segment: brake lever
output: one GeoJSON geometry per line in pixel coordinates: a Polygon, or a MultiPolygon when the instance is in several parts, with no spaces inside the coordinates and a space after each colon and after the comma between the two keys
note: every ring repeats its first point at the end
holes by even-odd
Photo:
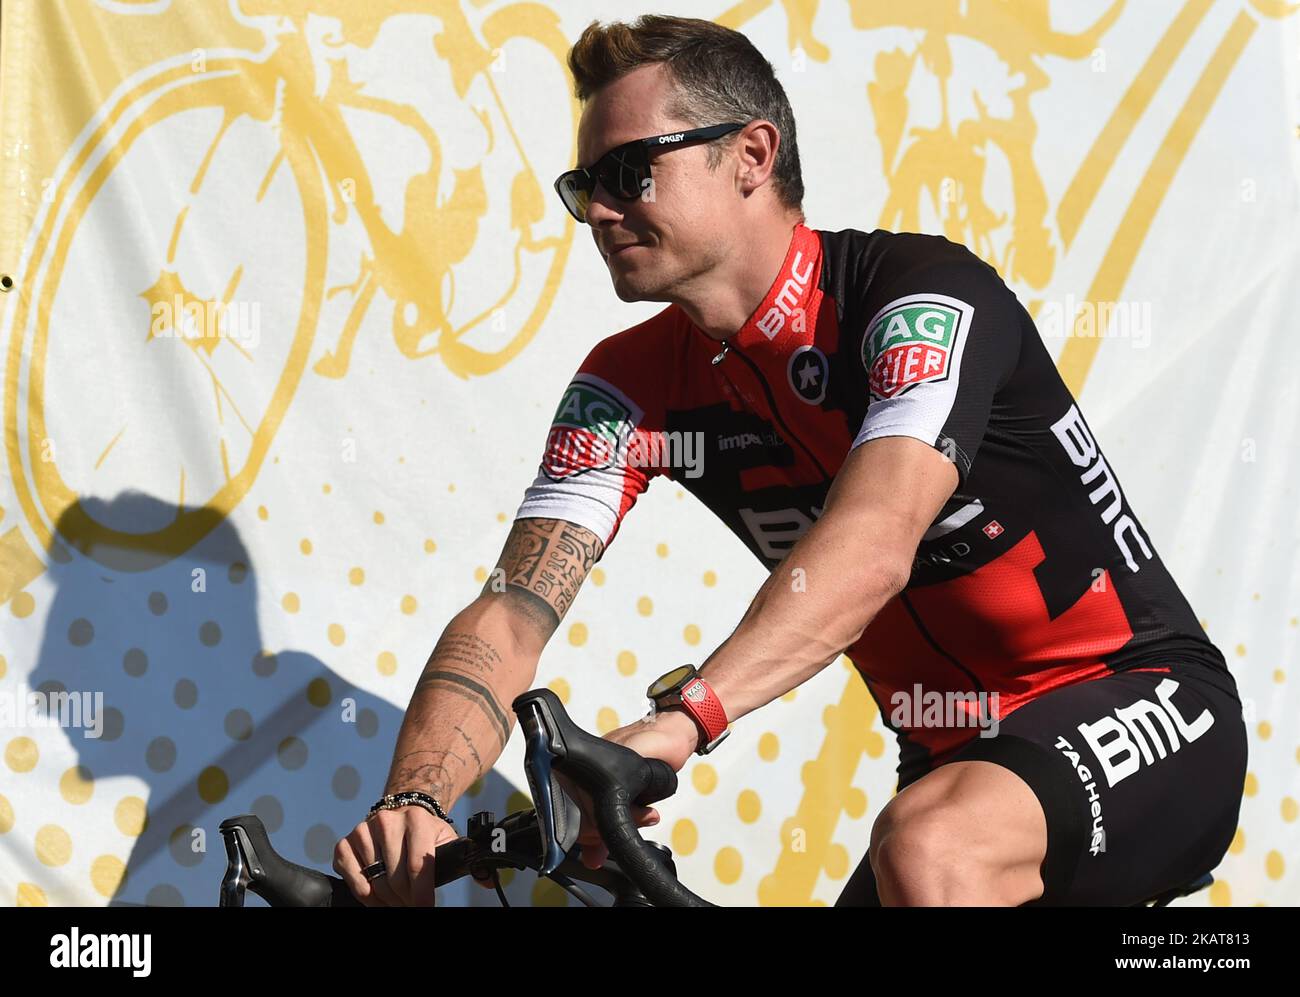
{"type": "Polygon", "coordinates": [[[543,701],[535,699],[526,703],[518,714],[525,736],[525,771],[535,805],[541,841],[541,875],[549,875],[562,864],[577,841],[581,825],[581,809],[564,790],[555,773],[553,763],[565,754],[563,740],[557,725],[543,701]]]}

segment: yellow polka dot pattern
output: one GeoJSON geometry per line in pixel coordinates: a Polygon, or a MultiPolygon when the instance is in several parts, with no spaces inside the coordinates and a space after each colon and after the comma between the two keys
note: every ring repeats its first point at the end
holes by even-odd
{"type": "Polygon", "coordinates": [[[38,861],[47,866],[56,867],[66,864],[72,856],[72,839],[64,828],[54,824],[48,824],[39,828],[35,836],[35,850],[38,861]]]}
{"type": "Polygon", "coordinates": [[[24,882],[17,886],[15,906],[20,907],[48,907],[48,901],[43,890],[34,884],[24,882]]]}
{"type": "Polygon", "coordinates": [[[134,796],[128,796],[121,799],[114,810],[114,822],[119,831],[124,835],[131,837],[137,837],[142,834],[147,825],[147,810],[145,802],[142,798],[134,796]]]}
{"type": "Polygon", "coordinates": [[[736,809],[737,815],[742,822],[749,824],[755,823],[761,815],[762,807],[759,795],[754,790],[746,789],[738,795],[736,809]]]}
{"type": "Polygon", "coordinates": [[[111,855],[103,855],[98,857],[92,862],[91,871],[91,880],[93,888],[101,895],[105,897],[111,897],[119,891],[126,879],[126,868],[121,859],[111,855]]]}
{"type": "Polygon", "coordinates": [[[671,831],[671,847],[674,853],[683,856],[690,856],[698,846],[698,831],[694,822],[688,818],[683,818],[675,821],[671,831]]]}
{"type": "Polygon", "coordinates": [[[705,762],[701,762],[696,764],[692,770],[691,777],[693,788],[702,795],[708,795],[716,789],[718,782],[717,770],[710,764],[705,762]]]}
{"type": "Polygon", "coordinates": [[[7,743],[4,754],[5,764],[13,771],[17,773],[29,772],[34,768],[39,758],[39,750],[34,740],[25,736],[20,736],[12,739],[7,743]]]}
{"type": "Polygon", "coordinates": [[[60,778],[59,785],[60,795],[66,802],[76,805],[84,804],[91,799],[94,789],[94,780],[89,770],[82,766],[75,766],[65,771],[60,778]]]}
{"type": "Polygon", "coordinates": [[[197,782],[197,787],[200,798],[206,803],[215,804],[224,800],[229,790],[229,781],[227,775],[221,768],[214,766],[209,766],[200,773],[197,782]]]}
{"type": "Polygon", "coordinates": [[[715,857],[714,866],[715,877],[724,885],[731,885],[738,881],[743,871],[743,860],[741,854],[735,847],[725,846],[719,850],[715,857]]]}
{"type": "Polygon", "coordinates": [[[1265,860],[1265,865],[1266,875],[1272,880],[1276,881],[1282,879],[1285,872],[1285,862],[1281,853],[1276,850],[1270,850],[1267,854],[1265,860]]]}
{"type": "Polygon", "coordinates": [[[318,677],[312,680],[307,686],[306,695],[309,702],[317,708],[322,708],[330,704],[332,694],[329,683],[326,679],[318,677]]]}

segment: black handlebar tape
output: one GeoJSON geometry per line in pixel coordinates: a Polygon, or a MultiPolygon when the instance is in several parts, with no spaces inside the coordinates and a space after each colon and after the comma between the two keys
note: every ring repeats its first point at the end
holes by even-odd
{"type": "Polygon", "coordinates": [[[619,787],[602,793],[594,799],[596,821],[609,852],[618,862],[620,867],[655,907],[709,907],[714,906],[685,887],[668,868],[660,854],[642,838],[631,817],[627,791],[619,787]]]}
{"type": "Polygon", "coordinates": [[[676,791],[678,783],[676,772],[665,762],[659,759],[647,759],[647,771],[645,788],[639,793],[634,801],[637,805],[646,806],[671,797],[676,791]]]}

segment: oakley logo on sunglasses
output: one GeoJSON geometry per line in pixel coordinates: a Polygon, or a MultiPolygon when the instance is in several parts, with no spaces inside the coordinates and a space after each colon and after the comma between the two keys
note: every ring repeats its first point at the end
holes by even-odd
{"type": "Polygon", "coordinates": [[[675,143],[681,141],[684,137],[684,133],[680,132],[672,135],[663,135],[658,138],[658,142],[661,144],[675,143]]]}

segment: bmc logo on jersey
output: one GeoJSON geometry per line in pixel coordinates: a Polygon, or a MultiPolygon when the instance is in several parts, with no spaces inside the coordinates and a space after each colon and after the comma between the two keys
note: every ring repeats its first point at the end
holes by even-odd
{"type": "Polygon", "coordinates": [[[868,373],[870,391],[873,397],[883,399],[895,397],[922,383],[946,380],[958,362],[974,309],[965,302],[941,294],[916,294],[899,298],[885,306],[868,324],[861,348],[862,362],[868,373]]]}
{"type": "Polygon", "coordinates": [[[642,416],[641,410],[608,383],[585,374],[581,380],[575,379],[568,387],[555,414],[541,464],[542,471],[553,480],[560,480],[587,471],[612,465],[642,416]]]}
{"type": "Polygon", "coordinates": [[[804,300],[813,272],[813,260],[808,260],[800,270],[804,252],[796,251],[787,276],[770,307],[755,324],[769,341],[775,338],[785,326],[787,318],[792,319],[792,328],[797,334],[804,331],[808,318],[804,310],[804,300]]]}

